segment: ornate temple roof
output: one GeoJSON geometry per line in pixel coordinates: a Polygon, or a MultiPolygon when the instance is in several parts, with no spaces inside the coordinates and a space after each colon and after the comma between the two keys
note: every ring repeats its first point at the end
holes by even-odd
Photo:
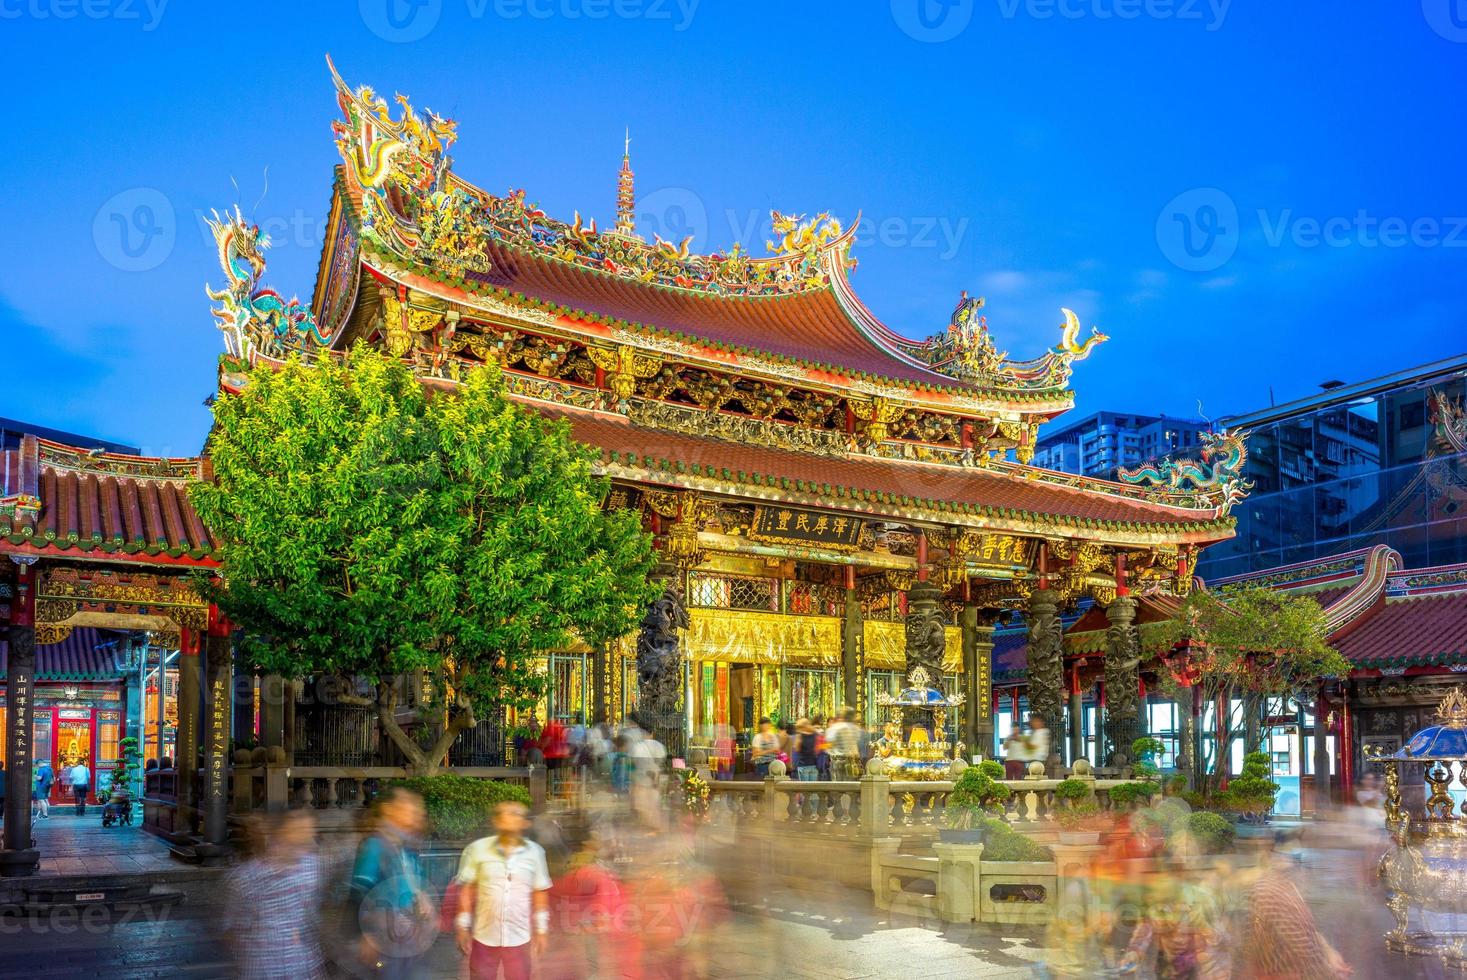
{"type": "Polygon", "coordinates": [[[212,566],[216,542],[192,508],[185,485],[203,474],[200,459],[155,458],[91,451],[26,436],[18,448],[0,453],[0,550],[42,555],[107,557],[152,563],[212,566]]]}
{"type": "Polygon", "coordinates": [[[335,205],[345,228],[332,227],[314,295],[316,318],[293,332],[334,346],[353,333],[345,319],[355,287],[354,256],[341,262],[342,252],[359,250],[363,262],[399,281],[415,276],[414,287],[473,308],[475,296],[490,294],[539,307],[547,304],[566,316],[566,324],[609,317],[652,338],[678,338],[758,359],[765,357],[835,373],[848,385],[857,378],[895,383],[910,393],[942,394],[947,399],[1025,403],[1049,417],[1071,407],[1070,366],[1106,338],[1096,329],[1082,339],[1078,317],[1065,309],[1054,347],[1030,361],[1013,361],[994,347],[979,298],[962,297],[950,323],[924,340],[910,340],[879,321],[857,297],[848,280],[854,231],[824,213],[810,217],[771,212],[770,255],[755,258],[737,246],[720,253],[696,254],[690,240],[644,242],[635,232],[628,207],[631,174],[625,160],[619,178],[617,228],[601,233],[593,221],[553,219],[527,200],[524,190],[492,195],[454,173],[448,151],[456,136],[456,124],[427,110],[420,114],[399,94],[395,111],[368,86],[353,90],[331,67],[344,120],[334,124],[344,164],[338,189],[346,203],[335,205]]]}
{"type": "MultiPolygon", "coordinates": [[[[119,679],[122,671],[121,660],[117,653],[116,640],[119,634],[88,627],[77,627],[57,642],[38,644],[35,649],[36,659],[35,678],[41,681],[102,681],[119,679]]],[[[0,684],[4,680],[8,655],[8,642],[0,640],[0,684]]]]}
{"type": "Polygon", "coordinates": [[[1112,531],[1115,538],[1161,531],[1174,538],[1194,534],[1201,540],[1214,540],[1219,530],[1196,511],[1123,496],[1098,492],[1094,489],[1063,485],[1075,479],[1054,474],[1064,482],[1051,483],[995,469],[963,468],[913,461],[878,459],[861,456],[825,456],[748,444],[739,444],[639,427],[623,416],[541,404],[535,407],[551,417],[566,418],[576,439],[601,449],[603,464],[615,475],[621,468],[647,482],[694,486],[703,481],[739,488],[742,495],[798,502],[806,496],[823,505],[877,514],[887,509],[900,514],[930,508],[934,517],[1003,529],[1007,522],[1112,531]]]}

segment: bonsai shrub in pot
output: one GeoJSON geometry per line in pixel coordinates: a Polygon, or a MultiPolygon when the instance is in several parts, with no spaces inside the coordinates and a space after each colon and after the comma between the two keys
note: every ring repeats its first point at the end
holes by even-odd
{"type": "Polygon", "coordinates": [[[1229,784],[1226,790],[1216,798],[1218,808],[1235,815],[1244,822],[1265,822],[1273,809],[1279,786],[1270,779],[1270,764],[1268,755],[1262,751],[1245,754],[1242,773],[1229,784]]]}
{"type": "Polygon", "coordinates": [[[1093,844],[1097,842],[1101,828],[1102,811],[1098,803],[1093,800],[1091,786],[1087,781],[1075,778],[1069,778],[1059,783],[1054,790],[1058,806],[1054,817],[1061,828],[1060,843],[1075,845],[1093,844]]]}
{"type": "Polygon", "coordinates": [[[1000,816],[1004,805],[1011,796],[1010,788],[996,780],[984,769],[985,763],[964,771],[948,795],[944,810],[944,827],[939,829],[939,838],[946,843],[976,843],[985,841],[985,816],[1000,816]]]}
{"type": "Polygon", "coordinates": [[[1113,809],[1120,812],[1131,810],[1148,803],[1160,790],[1159,784],[1147,781],[1134,781],[1117,784],[1108,790],[1113,809]]]}
{"type": "Polygon", "coordinates": [[[1053,852],[1014,829],[1000,818],[987,818],[984,822],[984,849],[981,860],[985,864],[1001,862],[1050,862],[1054,860],[1053,852]]]}
{"type": "Polygon", "coordinates": [[[1166,746],[1161,740],[1150,736],[1144,736],[1134,740],[1131,746],[1131,757],[1134,761],[1132,767],[1132,773],[1135,777],[1148,780],[1157,780],[1161,772],[1157,761],[1165,754],[1166,746]]]}

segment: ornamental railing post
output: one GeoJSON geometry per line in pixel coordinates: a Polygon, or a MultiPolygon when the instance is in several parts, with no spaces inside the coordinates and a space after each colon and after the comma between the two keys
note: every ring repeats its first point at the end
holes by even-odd
{"type": "Polygon", "coordinates": [[[884,837],[890,832],[890,810],[889,793],[890,779],[884,774],[866,774],[860,778],[860,831],[864,837],[884,837]]]}

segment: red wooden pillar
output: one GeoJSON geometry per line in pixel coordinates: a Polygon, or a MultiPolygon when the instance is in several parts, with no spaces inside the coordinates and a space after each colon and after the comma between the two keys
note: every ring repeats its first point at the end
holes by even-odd
{"type": "Polygon", "coordinates": [[[925,532],[919,531],[916,544],[916,558],[918,566],[917,579],[920,583],[928,581],[928,544],[925,532]]]}
{"type": "Polygon", "coordinates": [[[1348,805],[1353,799],[1354,765],[1353,753],[1354,727],[1353,715],[1347,699],[1349,692],[1342,692],[1339,710],[1339,729],[1337,735],[1337,770],[1340,774],[1341,802],[1348,805]]]}

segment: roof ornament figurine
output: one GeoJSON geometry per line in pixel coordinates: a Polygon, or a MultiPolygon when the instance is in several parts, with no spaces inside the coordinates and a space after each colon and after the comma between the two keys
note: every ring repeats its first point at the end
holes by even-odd
{"type": "Polygon", "coordinates": [[[731,295],[790,294],[828,286],[833,267],[849,268],[853,233],[824,215],[805,226],[776,214],[776,232],[785,236],[775,255],[755,259],[736,246],[726,253],[696,254],[690,240],[643,242],[635,233],[635,202],[627,133],[618,185],[617,225],[613,231],[601,232],[577,218],[573,225],[550,217],[516,189],[503,196],[491,195],[453,174],[447,150],[456,137],[456,123],[425,110],[421,117],[402,94],[395,97],[403,113],[395,120],[387,104],[367,85],[353,91],[330,65],[344,119],[334,124],[348,184],[361,198],[359,219],[364,240],[389,256],[461,278],[481,277],[490,270],[489,243],[498,243],[594,269],[599,272],[660,286],[731,295]]]}
{"type": "Polygon", "coordinates": [[[1167,495],[1190,495],[1220,509],[1225,515],[1232,505],[1243,499],[1255,484],[1244,478],[1243,471],[1247,458],[1246,433],[1223,430],[1216,433],[1201,433],[1202,445],[1199,459],[1167,459],[1133,468],[1119,468],[1118,475],[1123,483],[1152,486],[1167,495]]]}
{"type": "Polygon", "coordinates": [[[1429,412],[1435,435],[1439,442],[1451,452],[1462,453],[1467,452],[1467,415],[1460,401],[1454,402],[1445,391],[1437,390],[1432,392],[1429,398],[1429,412]]]}
{"type": "Polygon", "coordinates": [[[1093,326],[1091,335],[1080,341],[1080,321],[1073,311],[1061,308],[1064,319],[1060,343],[1038,358],[1026,361],[1009,361],[1007,352],[999,352],[992,339],[985,316],[977,314],[985,305],[984,297],[971,297],[964,291],[944,333],[933,335],[919,343],[909,341],[900,345],[937,371],[955,379],[986,386],[1020,389],[1045,389],[1064,388],[1071,376],[1073,362],[1087,358],[1094,347],[1109,337],[1093,326]]]}
{"type": "Polygon", "coordinates": [[[226,276],[226,285],[218,290],[206,285],[206,295],[220,305],[212,311],[225,338],[228,353],[235,358],[247,358],[252,347],[257,345],[277,353],[307,349],[328,343],[329,338],[321,333],[310,310],[295,297],[286,300],[276,290],[259,285],[267,264],[263,252],[269,247],[268,237],[257,226],[245,222],[237,206],[232,215],[215,213],[206,220],[214,236],[220,264],[226,276]]]}

